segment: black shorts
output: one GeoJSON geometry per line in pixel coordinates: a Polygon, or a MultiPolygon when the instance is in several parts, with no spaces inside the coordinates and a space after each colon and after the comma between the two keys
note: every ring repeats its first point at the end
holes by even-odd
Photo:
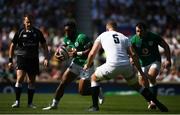
{"type": "Polygon", "coordinates": [[[25,57],[21,56],[17,56],[17,65],[16,69],[18,70],[22,70],[26,71],[29,75],[38,75],[39,73],[39,58],[38,57],[30,58],[25,57]]]}

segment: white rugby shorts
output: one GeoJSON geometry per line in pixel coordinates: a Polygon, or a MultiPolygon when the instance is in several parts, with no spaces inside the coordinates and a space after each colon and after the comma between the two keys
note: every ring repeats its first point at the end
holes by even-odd
{"type": "Polygon", "coordinates": [[[130,65],[115,66],[111,66],[105,63],[105,64],[102,65],[96,68],[95,74],[98,80],[107,79],[112,79],[118,76],[118,75],[122,75],[128,83],[128,84],[132,84],[137,83],[137,77],[136,77],[132,66],[130,65]]]}

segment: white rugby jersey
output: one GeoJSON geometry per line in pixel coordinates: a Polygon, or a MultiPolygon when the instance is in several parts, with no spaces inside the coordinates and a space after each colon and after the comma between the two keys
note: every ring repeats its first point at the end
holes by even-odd
{"type": "Polygon", "coordinates": [[[107,31],[105,32],[104,32],[100,35],[99,35],[95,41],[96,42],[100,42],[102,46],[103,50],[104,49],[106,56],[106,63],[112,66],[117,66],[126,65],[130,63],[129,58],[127,53],[127,49],[131,44],[130,45],[130,40],[124,35],[118,32],[114,31],[107,31]]]}

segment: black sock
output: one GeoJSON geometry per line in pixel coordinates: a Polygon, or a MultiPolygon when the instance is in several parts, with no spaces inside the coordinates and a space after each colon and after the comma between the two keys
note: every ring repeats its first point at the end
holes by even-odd
{"type": "Polygon", "coordinates": [[[143,97],[149,102],[152,100],[154,100],[156,98],[148,88],[142,88],[140,92],[143,97]]]}
{"type": "Polygon", "coordinates": [[[35,90],[33,89],[29,89],[28,87],[28,105],[31,104],[32,104],[32,102],[35,90]]]}
{"type": "Polygon", "coordinates": [[[99,89],[101,87],[97,86],[94,86],[96,87],[91,87],[92,91],[92,97],[93,103],[93,107],[98,107],[98,103],[99,89]]]}
{"type": "Polygon", "coordinates": [[[20,101],[21,91],[22,93],[22,87],[15,87],[16,96],[16,100],[19,101],[20,101]]]}
{"type": "Polygon", "coordinates": [[[150,88],[143,88],[140,92],[143,97],[149,102],[152,101],[156,104],[157,103],[158,105],[159,101],[157,99],[149,89],[150,88]]]}
{"type": "Polygon", "coordinates": [[[157,85],[155,85],[149,88],[150,90],[157,99],[157,85]]]}

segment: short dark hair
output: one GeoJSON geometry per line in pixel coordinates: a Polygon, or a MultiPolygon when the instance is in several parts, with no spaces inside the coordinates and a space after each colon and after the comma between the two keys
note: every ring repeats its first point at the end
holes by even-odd
{"type": "Polygon", "coordinates": [[[74,21],[68,21],[64,24],[64,28],[65,26],[69,26],[71,28],[76,29],[76,22],[74,21]]]}
{"type": "Polygon", "coordinates": [[[139,29],[147,30],[147,27],[145,23],[144,22],[140,22],[136,24],[136,27],[141,28],[139,29]]]}
{"type": "Polygon", "coordinates": [[[26,18],[28,18],[32,23],[34,19],[33,15],[29,14],[24,14],[23,19],[24,20],[26,18]]]}
{"type": "Polygon", "coordinates": [[[117,29],[117,25],[116,21],[112,20],[109,20],[107,23],[107,25],[111,27],[115,30],[117,29]]]}

